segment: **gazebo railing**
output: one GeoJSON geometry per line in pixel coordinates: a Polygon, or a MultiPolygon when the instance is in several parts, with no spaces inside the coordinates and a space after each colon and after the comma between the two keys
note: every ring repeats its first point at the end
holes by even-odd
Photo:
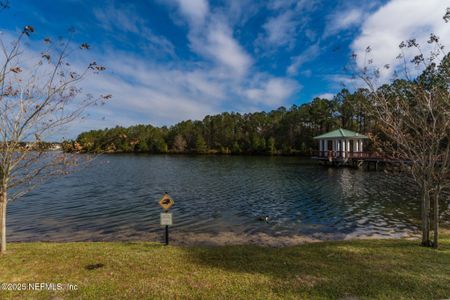
{"type": "Polygon", "coordinates": [[[340,151],[334,151],[331,150],[327,151],[315,151],[313,154],[314,156],[324,158],[367,158],[371,157],[371,153],[367,152],[360,152],[352,151],[348,152],[340,151]]]}

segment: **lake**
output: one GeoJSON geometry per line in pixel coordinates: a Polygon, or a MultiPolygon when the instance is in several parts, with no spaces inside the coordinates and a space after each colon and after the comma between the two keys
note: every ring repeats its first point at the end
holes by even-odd
{"type": "MultiPolygon", "coordinates": [[[[163,231],[159,224],[161,210],[158,201],[165,191],[176,201],[172,209],[174,224],[171,228],[172,239],[179,244],[191,244],[211,241],[218,244],[250,242],[270,244],[274,240],[282,244],[291,244],[305,240],[353,238],[358,237],[393,237],[408,236],[417,232],[419,228],[420,205],[416,195],[415,185],[402,174],[393,174],[344,168],[330,168],[318,165],[315,161],[295,157],[146,155],[117,154],[100,156],[80,171],[61,178],[54,178],[23,198],[9,204],[8,215],[8,240],[13,241],[87,241],[138,240],[161,241],[163,231]],[[269,216],[268,222],[258,220],[265,215],[269,216]]],[[[448,203],[444,204],[442,217],[448,220],[449,213],[448,203]]]]}

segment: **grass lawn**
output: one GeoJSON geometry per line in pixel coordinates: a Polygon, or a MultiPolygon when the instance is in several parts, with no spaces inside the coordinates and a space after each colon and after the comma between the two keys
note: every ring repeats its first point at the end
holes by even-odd
{"type": "Polygon", "coordinates": [[[175,247],[143,242],[81,243],[11,243],[7,254],[0,257],[0,282],[27,283],[41,282],[56,283],[69,283],[78,285],[77,291],[0,291],[0,299],[17,298],[41,298],[48,299],[52,297],[92,299],[180,298],[197,299],[341,299],[450,299],[450,230],[442,234],[441,249],[435,250],[418,246],[418,241],[404,240],[364,240],[316,243],[284,248],[265,248],[253,246],[199,247],[175,247]]]}

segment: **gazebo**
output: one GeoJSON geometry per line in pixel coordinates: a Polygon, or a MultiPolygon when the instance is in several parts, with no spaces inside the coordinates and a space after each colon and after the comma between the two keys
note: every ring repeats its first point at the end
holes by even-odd
{"type": "Polygon", "coordinates": [[[368,137],[359,133],[345,129],[339,128],[339,129],[314,137],[314,140],[319,140],[319,153],[318,157],[321,158],[333,159],[334,158],[340,159],[357,158],[361,158],[364,156],[363,149],[363,140],[368,139],[368,137]]]}

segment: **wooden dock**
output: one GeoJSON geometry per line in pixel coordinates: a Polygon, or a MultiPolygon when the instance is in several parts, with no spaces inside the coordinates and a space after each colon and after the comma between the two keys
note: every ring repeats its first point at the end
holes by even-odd
{"type": "Polygon", "coordinates": [[[409,162],[400,160],[390,159],[376,153],[362,152],[352,152],[332,151],[317,151],[312,155],[312,159],[319,161],[325,165],[340,167],[367,168],[365,169],[370,170],[378,170],[382,167],[383,169],[387,168],[400,171],[404,166],[409,164],[409,162]]]}

